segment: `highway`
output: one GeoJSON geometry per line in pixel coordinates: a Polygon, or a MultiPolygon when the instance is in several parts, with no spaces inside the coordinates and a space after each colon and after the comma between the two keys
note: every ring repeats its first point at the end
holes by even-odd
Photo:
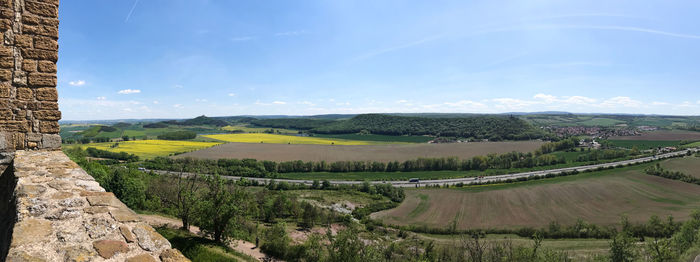
{"type": "MultiPolygon", "coordinates": [[[[368,181],[373,184],[390,184],[397,187],[421,187],[437,185],[454,185],[460,183],[469,184],[504,181],[527,177],[545,176],[549,174],[558,174],[564,172],[571,172],[575,171],[582,172],[596,169],[643,163],[687,154],[689,151],[693,153],[700,151],[698,147],[684,150],[647,157],[607,163],[574,167],[555,169],[499,175],[489,176],[485,176],[481,178],[473,177],[445,179],[427,180],[422,180],[419,182],[410,182],[406,180],[396,181],[368,181]]],[[[245,179],[255,181],[267,183],[271,180],[282,182],[311,185],[313,180],[274,179],[266,178],[244,177],[245,179]]],[[[364,181],[329,180],[330,184],[341,185],[361,184],[364,181]]],[[[177,175],[179,172],[156,170],[146,170],[161,174],[177,175]]],[[[238,180],[242,178],[237,176],[223,176],[224,179],[238,180]]],[[[194,174],[188,173],[183,173],[188,176],[194,174]]]]}

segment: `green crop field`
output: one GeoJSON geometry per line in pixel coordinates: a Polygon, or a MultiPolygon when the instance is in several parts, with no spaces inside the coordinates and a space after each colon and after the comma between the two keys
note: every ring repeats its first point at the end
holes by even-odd
{"type": "Polygon", "coordinates": [[[644,222],[652,215],[666,216],[671,215],[680,220],[685,220],[693,209],[700,209],[700,186],[645,174],[642,170],[652,164],[636,166],[593,172],[570,176],[507,184],[473,186],[451,189],[412,189],[406,191],[406,200],[397,208],[376,213],[371,216],[390,224],[401,225],[413,225],[443,228],[454,220],[460,229],[481,228],[495,228],[546,227],[552,220],[564,225],[573,224],[579,219],[599,225],[613,225],[618,223],[621,215],[627,215],[633,223],[644,222]]]}
{"type": "Polygon", "coordinates": [[[624,121],[616,120],[617,119],[603,118],[594,118],[587,120],[578,122],[579,124],[587,126],[612,126],[625,123],[624,121]]]}
{"type": "Polygon", "coordinates": [[[664,141],[642,140],[608,140],[612,146],[617,147],[630,148],[636,147],[641,150],[658,148],[661,147],[677,147],[680,145],[680,141],[664,141]]]}
{"type": "Polygon", "coordinates": [[[370,134],[366,135],[354,134],[314,134],[314,137],[328,138],[335,139],[351,140],[368,141],[391,142],[416,143],[426,143],[434,139],[434,137],[426,136],[398,136],[380,135],[370,134]]]}

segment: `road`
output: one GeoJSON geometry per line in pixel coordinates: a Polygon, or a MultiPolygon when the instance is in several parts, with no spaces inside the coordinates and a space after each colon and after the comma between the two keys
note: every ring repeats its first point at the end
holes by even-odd
{"type": "MultiPolygon", "coordinates": [[[[576,171],[580,172],[592,170],[600,168],[604,168],[635,164],[684,155],[689,152],[699,152],[700,148],[694,148],[647,157],[607,163],[574,167],[555,169],[499,175],[489,176],[485,176],[481,178],[474,177],[430,180],[423,180],[419,182],[399,181],[369,181],[373,184],[390,184],[397,187],[421,187],[437,185],[454,185],[459,183],[466,184],[470,184],[502,181],[528,177],[532,177],[545,176],[549,174],[556,174],[576,171]]],[[[276,182],[282,182],[311,185],[314,180],[274,179],[276,182]]],[[[330,183],[336,185],[345,185],[360,184],[365,181],[329,180],[330,183]]],[[[246,179],[266,183],[273,179],[265,178],[244,177],[246,179]]],[[[176,172],[157,170],[146,170],[161,174],[177,174],[180,172],[176,172]]],[[[242,178],[237,176],[224,176],[224,178],[232,180],[238,180],[242,178]]],[[[194,175],[190,173],[184,173],[187,175],[194,175]]]]}

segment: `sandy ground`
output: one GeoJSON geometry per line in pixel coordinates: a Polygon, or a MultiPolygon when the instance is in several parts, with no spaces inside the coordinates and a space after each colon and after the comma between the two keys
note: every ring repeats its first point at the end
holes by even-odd
{"type": "Polygon", "coordinates": [[[302,145],[243,143],[230,143],[219,145],[209,148],[183,154],[176,156],[178,158],[189,157],[209,159],[232,158],[240,159],[249,158],[260,160],[283,161],[301,160],[306,161],[326,161],[330,162],[341,161],[379,161],[384,162],[409,160],[424,157],[434,158],[439,157],[458,157],[464,159],[492,153],[505,153],[514,151],[523,152],[532,152],[544,143],[539,141],[516,141],[514,142],[480,142],[437,144],[417,144],[383,145],[346,146],[332,145],[302,145]]]}
{"type": "MultiPolygon", "coordinates": [[[[233,249],[239,252],[250,256],[260,261],[265,261],[266,255],[260,252],[259,248],[256,248],[254,243],[242,240],[234,240],[229,246],[233,249]]],[[[143,221],[154,227],[166,226],[172,228],[178,228],[182,227],[182,223],[180,220],[161,216],[157,215],[148,215],[142,214],[138,216],[140,216],[143,221]]],[[[195,226],[190,226],[190,232],[197,235],[201,236],[201,232],[199,228],[195,226]]],[[[273,261],[279,261],[278,259],[273,261]]]]}

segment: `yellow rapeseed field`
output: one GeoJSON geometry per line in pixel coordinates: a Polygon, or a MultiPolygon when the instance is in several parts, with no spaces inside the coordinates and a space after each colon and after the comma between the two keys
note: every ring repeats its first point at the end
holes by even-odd
{"type": "Polygon", "coordinates": [[[243,133],[241,134],[228,134],[202,135],[205,137],[228,142],[251,143],[291,144],[306,144],[329,145],[367,145],[390,144],[397,144],[395,143],[368,141],[348,140],[323,138],[286,135],[281,135],[261,133],[243,133]]]}
{"type": "Polygon", "coordinates": [[[135,141],[131,141],[119,142],[117,147],[111,147],[115,144],[114,142],[100,143],[94,143],[79,145],[75,145],[83,148],[92,147],[113,152],[125,152],[136,155],[142,158],[153,158],[157,156],[167,156],[174,153],[188,152],[210,147],[217,145],[222,143],[212,142],[178,141],[163,140],[139,140],[135,141]]]}

